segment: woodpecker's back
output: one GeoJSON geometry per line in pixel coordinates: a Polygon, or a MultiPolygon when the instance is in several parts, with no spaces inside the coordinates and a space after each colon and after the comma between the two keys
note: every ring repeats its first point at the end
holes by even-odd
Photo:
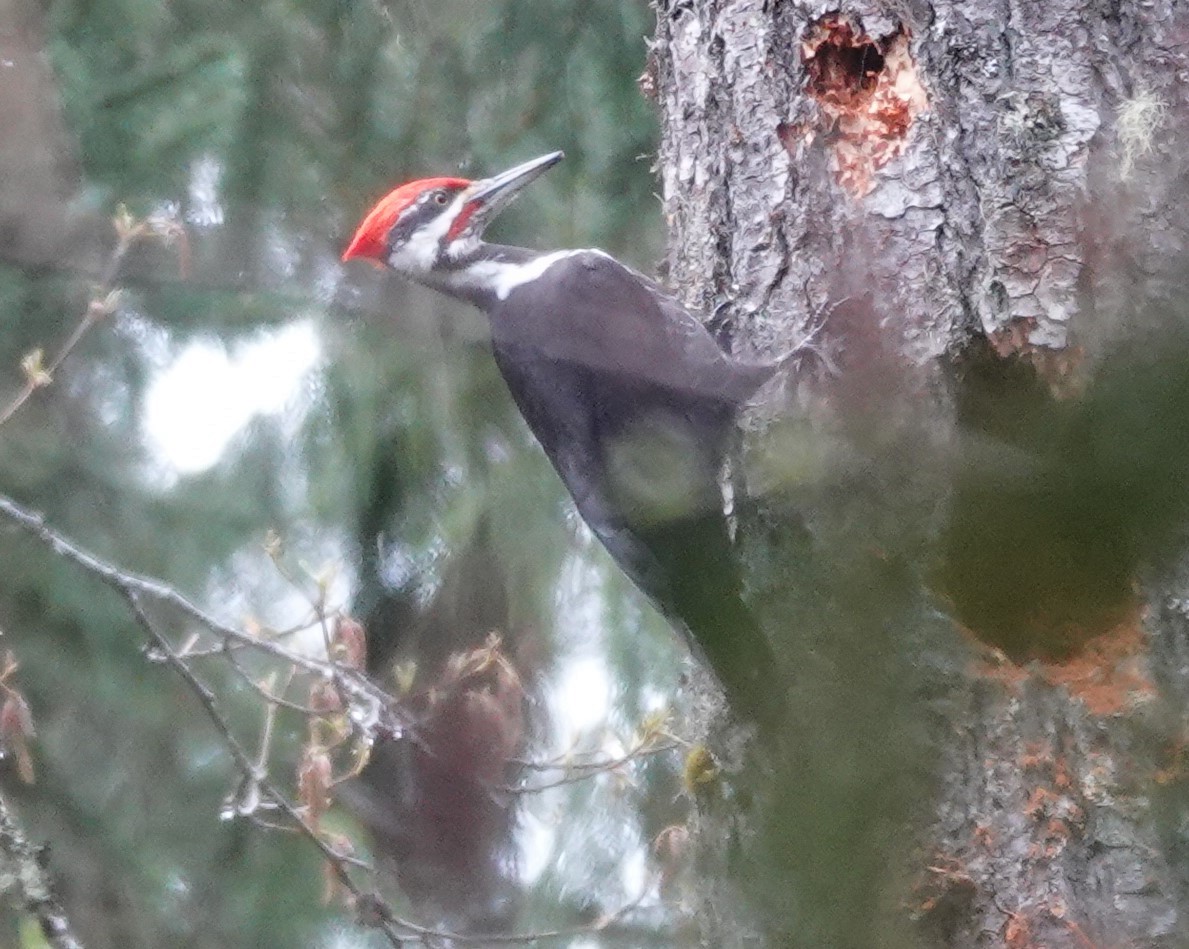
{"type": "Polygon", "coordinates": [[[742,601],[742,581],[728,531],[719,482],[727,439],[738,409],[778,367],[736,360],[725,354],[702,324],[658,285],[597,250],[541,252],[483,243],[482,230],[522,187],[563,157],[555,152],[480,182],[438,177],[410,183],[391,192],[366,217],[343,256],[376,260],[424,284],[478,305],[489,317],[494,356],[513,398],[587,522],[615,560],[685,634],[693,649],[709,662],[739,712],[772,724],[783,707],[782,692],[771,676],[774,660],[765,636],[742,601]]]}
{"type": "Polygon", "coordinates": [[[763,680],[774,662],[765,637],[742,602],[742,582],[727,527],[720,482],[726,445],[739,407],[772,373],[774,367],[731,361],[697,320],[656,286],[600,251],[578,251],[556,258],[542,273],[487,301],[494,355],[516,403],[574,499],[580,513],[620,566],[686,634],[690,644],[715,670],[739,710],[756,718],[767,714],[772,684],[763,680]]]}

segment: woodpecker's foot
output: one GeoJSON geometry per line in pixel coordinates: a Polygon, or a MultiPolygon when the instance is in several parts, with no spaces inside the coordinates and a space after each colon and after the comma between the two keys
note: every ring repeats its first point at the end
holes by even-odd
{"type": "Polygon", "coordinates": [[[840,375],[840,371],[832,358],[826,345],[822,344],[821,337],[825,327],[828,315],[843,301],[839,301],[817,319],[805,337],[791,350],[778,360],[781,371],[789,371],[799,375],[808,363],[816,363],[828,376],[833,377],[840,375]]]}

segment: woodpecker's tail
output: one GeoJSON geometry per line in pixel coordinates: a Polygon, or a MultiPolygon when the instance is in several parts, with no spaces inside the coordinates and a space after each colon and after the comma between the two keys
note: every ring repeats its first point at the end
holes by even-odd
{"type": "Polygon", "coordinates": [[[787,721],[787,682],[766,634],[742,597],[742,576],[722,515],[715,510],[700,515],[670,520],[649,530],[646,544],[666,566],[659,606],[688,637],[692,651],[714,671],[734,712],[765,729],[777,728],[787,721]]]}
{"type": "Polygon", "coordinates": [[[764,632],[742,598],[742,577],[730,536],[717,480],[708,474],[700,490],[694,490],[681,511],[643,508],[630,520],[621,510],[608,506],[603,492],[573,493],[581,514],[622,569],[685,636],[695,656],[709,666],[721,684],[733,711],[765,728],[785,722],[787,684],[764,632]]]}

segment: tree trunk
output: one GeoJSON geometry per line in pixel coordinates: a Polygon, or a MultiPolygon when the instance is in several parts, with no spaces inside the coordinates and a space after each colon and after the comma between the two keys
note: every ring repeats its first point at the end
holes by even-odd
{"type": "Polygon", "coordinates": [[[1189,433],[1189,358],[1178,303],[1185,272],[1184,181],[1189,162],[1177,131],[1189,97],[1189,8],[1164,0],[1142,4],[1009,0],[828,4],[749,0],[660,0],[651,85],[662,112],[661,170],[669,235],[668,281],[739,350],[780,354],[820,324],[821,358],[753,419],[740,536],[756,602],[785,661],[771,685],[790,689],[796,711],[786,746],[737,755],[721,730],[710,741],[729,775],[699,800],[695,848],[704,877],[700,918],[707,943],[824,946],[1177,946],[1189,939],[1186,718],[1189,677],[1184,539],[1189,433]]]}
{"type": "MultiPolygon", "coordinates": [[[[54,80],[42,54],[45,45],[41,8],[29,0],[13,0],[0,6],[0,127],[5,131],[0,146],[0,260],[16,265],[53,266],[81,256],[80,222],[71,216],[69,204],[76,176],[70,145],[59,111],[54,80]]],[[[97,266],[96,261],[77,261],[97,266]]]]}

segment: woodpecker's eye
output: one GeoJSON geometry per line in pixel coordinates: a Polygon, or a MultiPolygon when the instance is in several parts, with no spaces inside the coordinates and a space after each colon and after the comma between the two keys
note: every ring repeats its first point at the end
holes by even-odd
{"type": "Polygon", "coordinates": [[[445,205],[448,201],[448,197],[445,191],[439,190],[433,193],[432,198],[433,202],[438,205],[445,205]]]}

